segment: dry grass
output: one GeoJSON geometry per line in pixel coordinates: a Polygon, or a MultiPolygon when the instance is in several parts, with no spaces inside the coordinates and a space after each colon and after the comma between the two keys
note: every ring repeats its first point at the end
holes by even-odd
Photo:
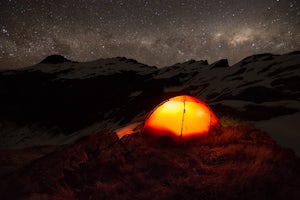
{"type": "Polygon", "coordinates": [[[54,146],[43,146],[39,147],[34,147],[23,149],[4,149],[0,150],[0,177],[1,177],[20,168],[21,168],[33,161],[46,155],[61,148],[62,147],[54,146]]]}
{"type": "Polygon", "coordinates": [[[22,198],[33,199],[299,199],[299,161],[291,151],[281,148],[266,134],[249,125],[229,127],[219,127],[212,131],[210,135],[190,145],[186,144],[174,144],[164,141],[158,141],[154,144],[149,142],[141,135],[132,135],[121,140],[125,146],[121,144],[113,133],[101,133],[87,137],[73,145],[65,147],[63,151],[58,151],[38,160],[8,177],[6,182],[0,182],[0,195],[9,199],[18,199],[22,198]]]}

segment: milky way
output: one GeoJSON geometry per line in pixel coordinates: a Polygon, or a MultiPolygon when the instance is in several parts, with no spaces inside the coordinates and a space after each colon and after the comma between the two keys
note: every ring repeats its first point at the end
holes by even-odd
{"type": "Polygon", "coordinates": [[[149,65],[164,66],[193,59],[198,60],[207,60],[211,63],[222,58],[228,58],[231,65],[248,55],[267,52],[274,53],[284,53],[300,49],[300,2],[296,0],[187,0],[175,0],[171,1],[163,0],[132,0],[128,1],[120,0],[71,0],[34,0],[30,1],[16,0],[1,0],[0,5],[0,69],[24,67],[38,62],[46,56],[54,54],[60,54],[72,60],[79,61],[88,61],[103,58],[122,56],[135,59],[149,65]]]}

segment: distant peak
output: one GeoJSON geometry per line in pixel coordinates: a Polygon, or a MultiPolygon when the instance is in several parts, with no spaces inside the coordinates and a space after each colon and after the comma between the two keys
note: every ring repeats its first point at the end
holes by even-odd
{"type": "Polygon", "coordinates": [[[120,61],[128,63],[138,63],[138,61],[134,59],[130,58],[122,57],[116,57],[117,60],[120,61]]]}
{"type": "Polygon", "coordinates": [[[118,57],[120,56],[116,57],[117,60],[122,61],[126,61],[128,59],[125,57],[118,57]]]}
{"type": "Polygon", "coordinates": [[[40,62],[40,63],[47,64],[57,64],[67,62],[73,62],[67,59],[63,56],[59,55],[52,55],[45,58],[45,59],[40,62]]]}
{"type": "Polygon", "coordinates": [[[203,65],[208,65],[208,61],[206,60],[201,60],[197,62],[203,65]]]}
{"type": "Polygon", "coordinates": [[[288,55],[296,55],[300,54],[300,51],[293,51],[287,54],[288,55]]]}
{"type": "Polygon", "coordinates": [[[211,64],[211,69],[216,68],[218,68],[229,67],[228,60],[226,59],[222,59],[220,60],[219,60],[211,64]]]}
{"type": "Polygon", "coordinates": [[[187,64],[195,64],[193,63],[204,65],[208,65],[208,64],[207,60],[201,60],[197,61],[193,59],[191,60],[190,60],[184,63],[187,64]]]}
{"type": "Polygon", "coordinates": [[[263,54],[258,54],[250,56],[247,57],[240,61],[244,64],[246,64],[252,62],[261,61],[272,60],[276,55],[269,53],[261,53],[263,54]]]}

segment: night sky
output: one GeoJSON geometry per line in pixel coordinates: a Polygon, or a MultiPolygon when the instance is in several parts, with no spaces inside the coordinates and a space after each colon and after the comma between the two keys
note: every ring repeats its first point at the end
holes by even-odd
{"type": "Polygon", "coordinates": [[[222,58],[228,58],[231,65],[249,55],[268,52],[273,53],[284,53],[300,49],[300,1],[294,0],[183,0],[127,0],[32,0],[28,1],[20,0],[0,0],[0,69],[22,67],[37,63],[45,57],[54,54],[60,54],[74,61],[88,61],[103,58],[122,56],[135,59],[149,65],[164,66],[193,59],[200,60],[206,60],[210,63],[222,58]]]}

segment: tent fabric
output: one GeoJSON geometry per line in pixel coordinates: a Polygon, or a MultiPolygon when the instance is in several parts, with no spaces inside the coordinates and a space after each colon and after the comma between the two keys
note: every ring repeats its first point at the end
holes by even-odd
{"type": "Polygon", "coordinates": [[[143,132],[145,135],[160,136],[165,136],[170,137],[176,141],[180,141],[200,136],[204,136],[208,134],[211,126],[215,126],[218,122],[218,120],[214,113],[211,110],[208,105],[196,98],[186,95],[182,95],[171,98],[165,101],[155,108],[145,121],[143,132]]]}

